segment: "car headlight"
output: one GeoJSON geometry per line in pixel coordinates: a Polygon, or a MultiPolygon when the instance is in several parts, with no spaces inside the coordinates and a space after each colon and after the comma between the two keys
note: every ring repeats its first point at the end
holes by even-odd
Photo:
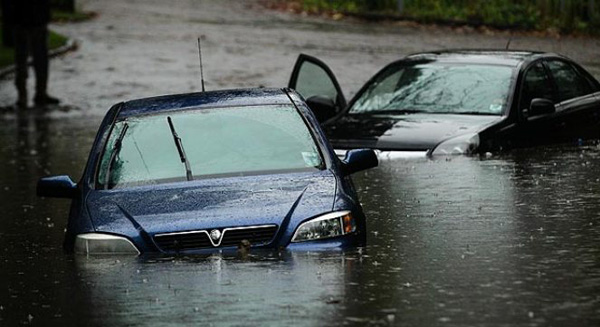
{"type": "Polygon", "coordinates": [[[140,251],[135,247],[131,241],[126,238],[109,234],[91,233],[86,234],[81,234],[76,237],[74,249],[76,253],[88,255],[93,254],[130,254],[139,255],[140,251]]]}
{"type": "Polygon", "coordinates": [[[478,133],[471,133],[458,136],[444,141],[435,146],[427,155],[449,155],[470,154],[477,150],[480,142],[478,133]]]}
{"type": "Polygon", "coordinates": [[[301,224],[297,229],[292,239],[292,242],[298,242],[322,239],[339,236],[355,232],[357,228],[356,226],[356,222],[350,211],[340,211],[326,214],[312,219],[301,224]]]}

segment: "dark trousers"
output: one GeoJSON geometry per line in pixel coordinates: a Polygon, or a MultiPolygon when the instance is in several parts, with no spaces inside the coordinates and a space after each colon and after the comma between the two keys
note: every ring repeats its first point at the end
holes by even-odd
{"type": "Polygon", "coordinates": [[[28,75],[28,59],[30,55],[33,57],[33,63],[36,80],[36,96],[44,96],[46,92],[48,80],[48,31],[46,26],[15,26],[14,30],[16,75],[15,82],[19,94],[19,98],[26,97],[27,92],[26,87],[26,82],[28,75]]]}

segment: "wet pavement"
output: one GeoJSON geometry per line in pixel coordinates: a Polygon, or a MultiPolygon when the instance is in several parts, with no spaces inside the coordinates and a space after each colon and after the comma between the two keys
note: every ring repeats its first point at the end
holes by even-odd
{"type": "MultiPolygon", "coordinates": [[[[596,326],[600,324],[600,149],[596,144],[551,147],[480,158],[388,160],[375,169],[355,175],[355,179],[368,220],[368,247],[340,252],[259,252],[245,258],[218,254],[208,257],[125,257],[91,258],[63,254],[61,246],[68,212],[68,200],[35,198],[35,184],[40,175],[67,174],[78,180],[102,114],[114,103],[131,98],[199,90],[196,37],[204,34],[204,54],[207,89],[286,84],[297,53],[304,52],[319,56],[333,66],[344,88],[352,92],[385,63],[410,52],[443,48],[480,47],[503,47],[507,36],[394,24],[364,24],[351,21],[338,22],[265,11],[252,1],[85,1],[85,8],[99,12],[99,18],[84,23],[53,26],[57,30],[80,41],[80,49],[51,62],[51,93],[62,98],[68,111],[3,113],[0,134],[0,207],[4,214],[0,222],[0,326],[30,325],[123,325],[332,326],[336,325],[409,326],[596,326]]],[[[599,40],[572,38],[562,39],[515,36],[511,46],[566,53],[600,77],[599,40]]],[[[10,79],[0,81],[0,107],[11,105],[16,97],[10,79]]]]}

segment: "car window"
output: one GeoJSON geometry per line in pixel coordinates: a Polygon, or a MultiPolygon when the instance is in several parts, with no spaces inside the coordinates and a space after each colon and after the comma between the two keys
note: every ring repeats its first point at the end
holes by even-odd
{"type": "Polygon", "coordinates": [[[532,100],[536,98],[548,99],[549,100],[556,101],[552,85],[548,75],[541,61],[534,64],[526,71],[521,92],[521,98],[519,107],[521,110],[529,108],[532,100]]]}
{"type": "Polygon", "coordinates": [[[334,83],[325,70],[317,65],[309,61],[305,61],[299,71],[296,84],[295,89],[306,98],[309,98],[316,95],[324,96],[336,102],[338,96],[338,92],[334,83]]]}
{"type": "Polygon", "coordinates": [[[111,155],[120,135],[123,135],[122,144],[110,166],[109,188],[160,183],[186,180],[186,170],[183,164],[168,123],[167,116],[171,118],[175,130],[180,139],[194,177],[202,177],[233,174],[238,175],[268,173],[283,171],[322,169],[323,160],[309,129],[297,110],[292,106],[251,106],[245,107],[222,108],[194,110],[131,118],[116,124],[107,143],[101,162],[97,181],[102,187],[106,180],[111,155]],[[125,127],[125,134],[121,133],[125,127]]]}
{"type": "Polygon", "coordinates": [[[482,114],[501,115],[505,109],[512,80],[513,68],[506,66],[472,64],[425,63],[408,66],[404,65],[391,66],[378,75],[353,104],[350,113],[360,114],[371,113],[418,112],[437,113],[472,114],[482,114]]]}
{"type": "Polygon", "coordinates": [[[559,60],[547,60],[547,65],[553,77],[558,89],[558,102],[560,102],[581,96],[591,93],[591,89],[588,83],[583,76],[582,76],[567,62],[559,60]]]}

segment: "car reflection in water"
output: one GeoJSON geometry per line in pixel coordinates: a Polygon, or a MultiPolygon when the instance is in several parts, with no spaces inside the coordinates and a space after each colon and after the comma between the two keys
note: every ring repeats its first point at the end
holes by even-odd
{"type": "Polygon", "coordinates": [[[143,312],[144,320],[159,325],[195,324],[200,322],[204,325],[241,324],[249,326],[279,325],[282,320],[304,322],[300,325],[336,325],[342,313],[338,310],[352,295],[352,277],[362,264],[360,251],[356,250],[349,252],[334,251],[328,252],[268,251],[258,250],[243,259],[239,257],[216,254],[208,256],[180,256],[175,258],[162,255],[154,256],[113,258],[76,256],[74,263],[83,287],[91,285],[83,302],[93,304],[94,310],[82,310],[80,319],[91,324],[112,325],[135,325],[140,323],[139,317],[131,312],[143,312]]]}

